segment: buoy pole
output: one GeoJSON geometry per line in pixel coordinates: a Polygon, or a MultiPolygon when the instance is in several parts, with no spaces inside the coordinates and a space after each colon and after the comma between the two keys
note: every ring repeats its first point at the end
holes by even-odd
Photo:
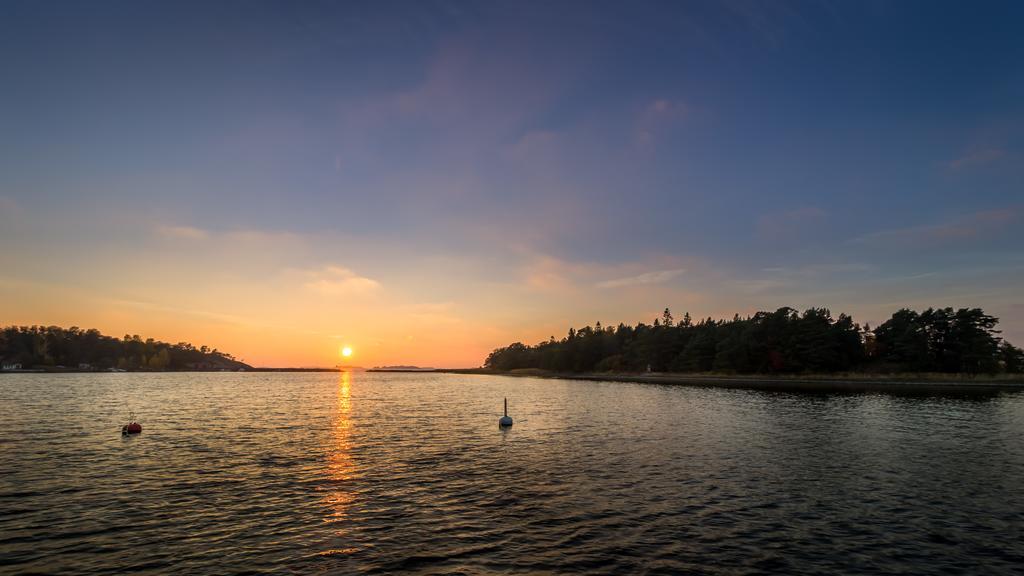
{"type": "Polygon", "coordinates": [[[508,416],[507,401],[507,396],[504,400],[504,416],[499,419],[499,427],[503,429],[512,426],[513,421],[511,417],[508,416]]]}

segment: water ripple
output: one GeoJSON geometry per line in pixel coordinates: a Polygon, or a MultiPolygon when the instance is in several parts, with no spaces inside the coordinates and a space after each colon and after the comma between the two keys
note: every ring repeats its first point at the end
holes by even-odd
{"type": "Polygon", "coordinates": [[[5,375],[0,378],[0,573],[399,573],[447,574],[524,573],[763,573],[816,574],[829,572],[1012,573],[1024,564],[1024,447],[1024,396],[1008,394],[979,398],[813,395],[608,383],[424,374],[123,374],[5,375]],[[141,437],[122,438],[118,432],[129,409],[145,424],[141,437]],[[510,431],[495,427],[504,396],[517,423],[510,431]]]}

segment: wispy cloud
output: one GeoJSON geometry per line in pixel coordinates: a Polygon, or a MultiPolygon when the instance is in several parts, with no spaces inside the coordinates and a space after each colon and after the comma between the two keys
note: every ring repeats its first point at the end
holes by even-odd
{"type": "Polygon", "coordinates": [[[763,279],[737,280],[732,282],[732,286],[737,289],[740,293],[751,295],[765,293],[792,286],[792,282],[788,280],[777,278],[761,278],[763,279]]]}
{"type": "Polygon", "coordinates": [[[113,298],[99,297],[103,300],[119,306],[131,307],[150,311],[177,314],[183,314],[240,326],[281,328],[283,327],[258,321],[250,317],[192,308],[162,304],[141,300],[125,298],[113,298]]]}
{"type": "Polygon", "coordinates": [[[5,196],[0,196],[0,214],[5,215],[9,215],[17,212],[20,210],[18,205],[16,201],[12,198],[5,196]]]}
{"type": "Polygon", "coordinates": [[[20,224],[23,224],[26,216],[25,212],[22,208],[13,198],[0,195],[0,224],[2,224],[2,228],[0,228],[0,236],[2,236],[2,232],[6,231],[10,232],[20,224]]]}
{"type": "Polygon", "coordinates": [[[550,130],[530,130],[525,133],[513,144],[504,148],[502,152],[503,158],[517,164],[525,162],[535,162],[555,157],[559,145],[563,139],[563,135],[556,131],[550,130]]]}
{"type": "Polygon", "coordinates": [[[824,262],[790,266],[767,267],[760,270],[762,274],[751,278],[741,278],[730,282],[731,286],[737,289],[739,293],[747,295],[759,295],[784,291],[789,294],[796,288],[803,286],[827,286],[841,278],[845,282],[877,273],[877,267],[859,262],[824,262]]]}
{"type": "Polygon", "coordinates": [[[303,285],[308,289],[326,295],[332,296],[365,294],[377,290],[381,286],[379,282],[357,274],[351,270],[343,267],[331,265],[319,270],[308,272],[309,280],[303,285]]]}
{"type": "Polygon", "coordinates": [[[991,163],[1000,159],[1006,155],[1006,150],[999,148],[985,148],[972,151],[964,155],[949,162],[948,167],[953,170],[962,170],[977,167],[991,163]]]}
{"type": "Polygon", "coordinates": [[[189,226],[173,225],[162,225],[157,228],[157,234],[166,238],[187,239],[191,240],[204,239],[209,237],[209,233],[204,230],[189,226]]]}
{"type": "Polygon", "coordinates": [[[466,33],[445,39],[427,64],[421,82],[407,89],[363,100],[341,102],[342,121],[347,135],[340,158],[373,162],[377,155],[366,153],[366,146],[384,145],[395,130],[414,126],[421,130],[431,128],[429,141],[419,142],[429,146],[432,153],[471,155],[503,141],[509,133],[519,129],[568,87],[570,82],[558,64],[564,56],[545,54],[546,58],[529,58],[537,65],[524,68],[519,61],[523,53],[541,55],[541,46],[519,46],[517,38],[466,33]],[[513,42],[517,50],[503,49],[513,42]]]}
{"type": "Polygon", "coordinates": [[[456,303],[452,302],[429,302],[425,303],[412,304],[404,308],[404,316],[426,324],[457,324],[462,322],[462,319],[455,314],[456,303]]]}
{"type": "Polygon", "coordinates": [[[918,226],[875,232],[852,239],[851,244],[885,244],[892,247],[907,246],[921,246],[968,240],[996,232],[1005,228],[1017,219],[1017,209],[1005,208],[997,210],[984,211],[966,215],[949,222],[932,225],[918,226]]]}
{"type": "Polygon", "coordinates": [[[689,108],[684,101],[665,98],[660,98],[650,102],[638,115],[635,126],[634,140],[639,144],[644,146],[653,144],[661,133],[671,129],[686,119],[689,114],[689,108]]]}
{"type": "Polygon", "coordinates": [[[868,264],[856,262],[848,263],[832,263],[810,264],[793,267],[773,267],[761,269],[763,272],[781,276],[787,276],[807,278],[831,275],[850,274],[856,274],[868,272],[875,270],[875,267],[868,264]]]}
{"type": "Polygon", "coordinates": [[[676,269],[658,270],[627,277],[617,278],[598,282],[596,285],[599,288],[617,288],[631,286],[662,284],[679,277],[686,271],[682,268],[676,269]]]}
{"type": "Polygon", "coordinates": [[[826,222],[826,212],[818,207],[807,206],[784,211],[765,214],[759,217],[756,224],[757,235],[764,240],[788,242],[796,240],[815,229],[819,228],[826,222]]]}
{"type": "Polygon", "coordinates": [[[524,265],[522,271],[526,285],[531,290],[543,292],[562,291],[574,288],[574,277],[581,275],[585,275],[589,269],[588,265],[569,262],[545,255],[538,255],[531,258],[529,262],[524,265]]]}

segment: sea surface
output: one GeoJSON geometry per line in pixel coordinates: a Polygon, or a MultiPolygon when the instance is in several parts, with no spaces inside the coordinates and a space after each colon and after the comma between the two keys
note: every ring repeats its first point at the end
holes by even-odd
{"type": "Polygon", "coordinates": [[[787,393],[637,384],[435,374],[380,374],[348,373],[0,374],[0,573],[105,574],[116,572],[199,574],[273,573],[332,574],[381,573],[465,574],[822,573],[1008,574],[1024,570],[1024,394],[1007,393],[970,397],[787,393]],[[145,429],[136,438],[119,435],[132,410],[145,429]],[[505,396],[516,424],[507,432],[496,427],[505,396]]]}

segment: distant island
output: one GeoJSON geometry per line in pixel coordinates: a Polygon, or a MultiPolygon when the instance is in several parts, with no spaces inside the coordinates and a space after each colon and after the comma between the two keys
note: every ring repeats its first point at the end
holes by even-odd
{"type": "Polygon", "coordinates": [[[519,342],[494,350],[484,362],[484,370],[504,373],[526,372],[574,374],[595,373],[698,373],[778,375],[931,373],[972,375],[1021,374],[1024,369],[1024,352],[998,336],[998,319],[977,308],[930,308],[921,313],[901,308],[876,329],[857,324],[845,313],[834,319],[827,308],[811,308],[802,313],[785,306],[773,312],[762,311],[747,317],[734,316],[731,320],[704,319],[694,322],[688,313],[677,323],[668,307],[652,324],[639,323],[635,326],[604,327],[598,322],[594,327],[570,328],[566,337],[529,345],[519,342]]]}
{"type": "Polygon", "coordinates": [[[434,368],[430,367],[423,367],[412,365],[395,365],[391,366],[376,366],[366,371],[371,372],[431,372],[438,371],[434,368]]]}
{"type": "Polygon", "coordinates": [[[238,360],[230,354],[204,346],[196,347],[186,342],[171,344],[150,339],[144,340],[137,335],[126,335],[121,339],[104,335],[95,329],[65,328],[54,326],[11,326],[0,329],[0,371],[31,370],[60,371],[228,371],[253,370],[252,366],[238,360]]]}

